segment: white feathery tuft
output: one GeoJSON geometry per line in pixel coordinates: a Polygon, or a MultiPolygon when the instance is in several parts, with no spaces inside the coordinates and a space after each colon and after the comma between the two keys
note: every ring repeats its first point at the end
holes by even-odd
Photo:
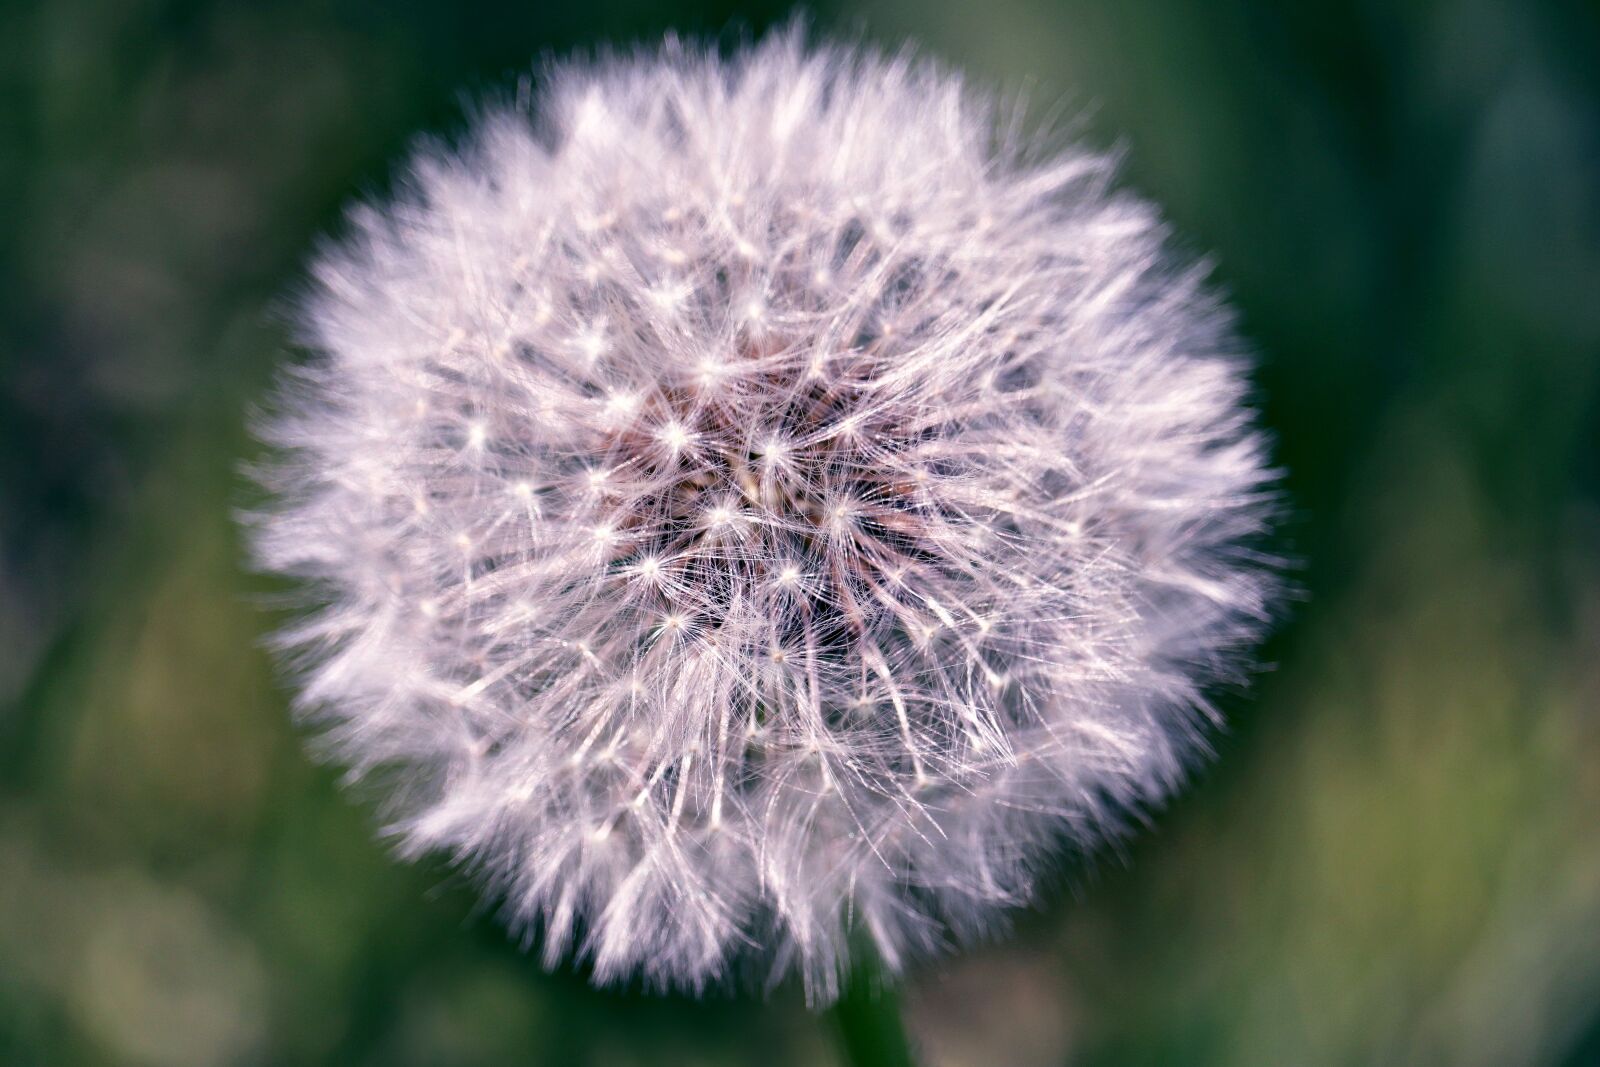
{"type": "Polygon", "coordinates": [[[478,873],[552,965],[576,952],[596,977],[695,990],[755,967],[773,981],[798,970],[814,1004],[834,999],[853,929],[864,930],[889,968],[990,930],[1030,897],[1053,855],[1092,848],[1176,787],[1215,715],[1205,689],[1239,679],[1279,583],[1255,547],[1275,508],[1231,321],[1192,268],[1173,263],[1152,206],[1110,189],[1112,162],[1076,148],[1051,157],[1000,131],[995,107],[935,64],[809,44],[790,30],[725,59],[669,41],[659,53],[562,66],[549,75],[534,115],[486,114],[462,149],[420,148],[396,202],[355,210],[350,236],[321,255],[303,320],[314,359],[293,373],[265,435],[283,456],[264,476],[273,503],[253,519],[262,566],[308,580],[316,609],[280,636],[305,673],[301,704],[355,775],[385,769],[404,851],[444,850],[478,873]]]}

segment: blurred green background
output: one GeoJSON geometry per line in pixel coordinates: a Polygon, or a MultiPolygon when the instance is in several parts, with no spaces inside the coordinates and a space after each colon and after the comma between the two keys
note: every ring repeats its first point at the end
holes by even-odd
{"type": "MultiPolygon", "coordinates": [[[[1600,9],[1576,2],[1312,3],[880,0],[811,8],[819,31],[925,49],[1071,119],[1092,143],[1126,149],[1128,183],[1164,204],[1187,249],[1212,255],[1262,361],[1257,377],[1294,503],[1284,545],[1303,559],[1304,600],[1265,650],[1274,667],[1232,710],[1218,761],[1135,842],[1066,877],[1012,939],[912,974],[899,1005],[928,1065],[1600,1064],[1600,9]]],[[[510,90],[537,55],[679,31],[734,38],[788,17],[785,4],[291,0],[264,6],[144,0],[0,1],[0,1065],[837,1064],[833,1019],[809,1014],[791,988],[766,1002],[593,992],[577,974],[542,974],[443,864],[398,865],[372,837],[370,811],[304,755],[259,640],[272,621],[254,603],[272,584],[243,574],[230,509],[243,499],[244,417],[288,349],[282,311],[307,252],[353,194],[382,192],[412,133],[459,131],[465,101],[510,90]]]]}

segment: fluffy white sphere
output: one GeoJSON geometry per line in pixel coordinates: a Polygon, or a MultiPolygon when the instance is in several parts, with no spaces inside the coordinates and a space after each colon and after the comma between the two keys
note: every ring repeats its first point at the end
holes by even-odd
{"type": "Polygon", "coordinates": [[[791,32],[724,59],[669,43],[660,53],[557,68],[532,111],[486,114],[461,149],[421,148],[394,203],[355,211],[349,236],[320,256],[303,322],[314,360],[293,373],[266,436],[283,450],[257,530],[261,564],[309,580],[317,609],[281,636],[304,670],[303,706],[354,773],[385,769],[405,851],[445,850],[478,872],[552,964],[574,949],[597,977],[695,989],[753,965],[774,980],[798,969],[814,1002],[833,998],[853,927],[862,929],[890,967],[996,925],[1062,850],[1088,849],[1176,787],[1212,713],[1202,689],[1237,675],[1237,653],[1261,631],[1275,580],[1250,547],[1271,512],[1270,481],[1229,322],[1191,269],[1172,263],[1153,208],[1109,189],[1111,163],[1087,152],[1030,153],[953,74],[920,61],[807,46],[791,32]]]}

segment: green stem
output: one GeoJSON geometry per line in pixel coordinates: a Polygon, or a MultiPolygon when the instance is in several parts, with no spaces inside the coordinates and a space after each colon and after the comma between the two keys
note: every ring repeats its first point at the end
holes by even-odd
{"type": "Polygon", "coordinates": [[[858,962],[846,980],[839,999],[829,1012],[836,1027],[845,1063],[851,1067],[916,1067],[917,1062],[903,1024],[898,996],[891,981],[886,981],[870,951],[857,953],[858,962]]]}

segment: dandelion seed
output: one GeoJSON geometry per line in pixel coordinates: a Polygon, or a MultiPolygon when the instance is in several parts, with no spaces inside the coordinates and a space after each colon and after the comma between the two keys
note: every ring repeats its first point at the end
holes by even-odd
{"type": "Polygon", "coordinates": [[[305,666],[304,706],[351,768],[402,771],[394,825],[408,854],[442,849],[479,874],[515,925],[538,933],[550,963],[570,951],[592,962],[595,978],[693,989],[753,970],[797,971],[816,1004],[835,997],[854,924],[894,966],[995,929],[1063,850],[1091,850],[1180,782],[1211,716],[1207,687],[1239,680],[1278,586],[1255,546],[1272,516],[1272,484],[1229,317],[1190,270],[1163,251],[1164,229],[1149,206],[1108,190],[1111,162],[1073,147],[1053,156],[997,131],[993,106],[932,63],[808,45],[788,31],[726,59],[672,42],[660,54],[559,67],[527,114],[490,115],[454,155],[423,147],[399,205],[356,215],[353,239],[323,255],[303,318],[316,358],[297,374],[266,434],[284,456],[264,478],[275,501],[254,523],[261,565],[306,579],[320,601],[284,639],[305,666]],[[505,334],[498,357],[472,342],[488,322],[505,334]]]}

